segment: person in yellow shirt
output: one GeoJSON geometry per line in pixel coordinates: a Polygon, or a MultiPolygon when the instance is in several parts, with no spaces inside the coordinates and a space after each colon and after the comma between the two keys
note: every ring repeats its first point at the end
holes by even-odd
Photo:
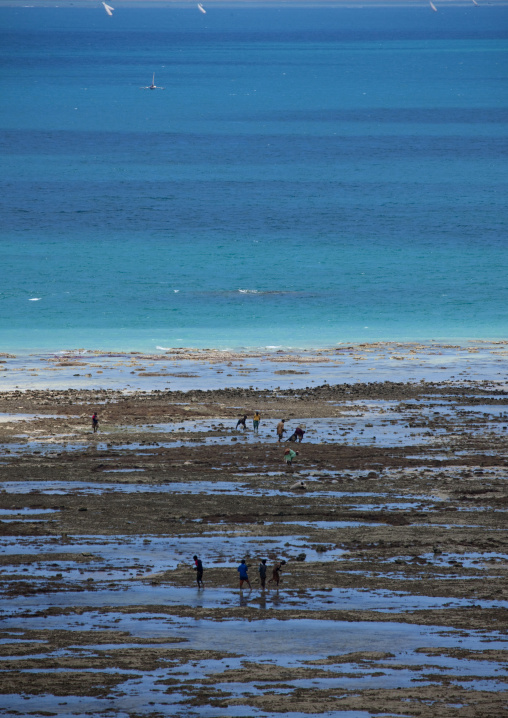
{"type": "Polygon", "coordinates": [[[257,434],[259,429],[260,415],[259,411],[256,411],[256,412],[253,418],[253,427],[254,433],[256,433],[257,434]]]}

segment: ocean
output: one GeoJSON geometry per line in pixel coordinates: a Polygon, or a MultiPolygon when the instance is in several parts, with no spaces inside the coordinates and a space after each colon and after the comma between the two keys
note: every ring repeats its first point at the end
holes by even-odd
{"type": "Polygon", "coordinates": [[[210,4],[203,15],[194,3],[145,7],[117,4],[111,18],[98,3],[57,7],[0,7],[0,53],[2,84],[0,115],[2,225],[1,229],[0,350],[27,352],[75,348],[153,351],[161,347],[329,347],[341,342],[415,341],[507,338],[508,258],[507,247],[508,5],[444,4],[433,13],[428,4],[386,6],[210,4]],[[154,74],[159,90],[146,90],[154,74]]]}

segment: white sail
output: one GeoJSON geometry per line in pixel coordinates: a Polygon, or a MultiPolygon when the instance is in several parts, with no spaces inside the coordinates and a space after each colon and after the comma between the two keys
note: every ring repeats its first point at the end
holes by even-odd
{"type": "Polygon", "coordinates": [[[108,5],[104,2],[102,2],[104,8],[106,12],[110,17],[111,15],[112,17],[114,8],[108,5]]]}
{"type": "Polygon", "coordinates": [[[206,11],[201,3],[198,3],[197,6],[201,13],[206,14],[206,11]]]}
{"type": "Polygon", "coordinates": [[[152,80],[152,84],[149,86],[145,86],[140,88],[140,89],[159,90],[164,90],[165,88],[160,86],[156,86],[155,83],[155,73],[153,73],[152,80]]]}
{"type": "Polygon", "coordinates": [[[431,9],[435,12],[437,12],[437,8],[436,7],[433,3],[434,2],[430,1],[430,5],[431,9]]]}

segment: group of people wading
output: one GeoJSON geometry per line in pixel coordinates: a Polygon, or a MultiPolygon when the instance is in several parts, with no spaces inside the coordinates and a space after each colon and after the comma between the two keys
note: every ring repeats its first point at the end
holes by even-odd
{"type": "MultiPolygon", "coordinates": [[[[286,440],[288,441],[301,443],[302,442],[305,431],[298,425],[291,436],[286,440]]],[[[277,425],[276,432],[280,443],[283,439],[283,435],[288,431],[285,427],[285,419],[281,419],[277,425]]],[[[259,431],[259,426],[261,418],[259,411],[256,411],[253,417],[253,430],[256,435],[259,431]]],[[[246,431],[247,426],[246,424],[248,416],[245,414],[238,419],[235,429],[237,430],[241,428],[246,431]]]]}
{"type": "MultiPolygon", "coordinates": [[[[248,575],[248,566],[245,559],[242,559],[240,564],[237,569],[239,576],[239,586],[242,590],[245,582],[251,591],[252,589],[248,575]]],[[[278,588],[280,580],[280,575],[282,568],[286,563],[283,559],[275,562],[272,569],[272,577],[268,580],[268,584],[273,583],[278,588]]],[[[202,561],[194,554],[194,570],[196,570],[196,577],[198,588],[204,588],[203,577],[204,570],[202,561]]],[[[267,559],[262,559],[258,567],[261,588],[263,591],[266,589],[267,559]]]]}
{"type": "MultiPolygon", "coordinates": [[[[294,431],[286,441],[301,443],[305,432],[299,424],[294,431]]],[[[293,459],[299,454],[299,452],[289,448],[284,451],[284,460],[288,466],[292,466],[293,459]]],[[[285,419],[281,419],[277,425],[276,432],[278,438],[278,442],[282,442],[284,435],[287,431],[285,424],[285,419]]],[[[256,411],[253,418],[253,430],[255,434],[259,434],[259,425],[261,417],[259,411],[256,411]]],[[[243,428],[243,430],[246,430],[247,413],[245,414],[238,419],[235,429],[243,428]]]]}

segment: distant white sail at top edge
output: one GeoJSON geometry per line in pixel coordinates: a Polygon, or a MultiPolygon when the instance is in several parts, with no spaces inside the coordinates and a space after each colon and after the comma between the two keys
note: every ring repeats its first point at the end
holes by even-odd
{"type": "Polygon", "coordinates": [[[106,12],[110,17],[111,15],[112,17],[114,8],[108,5],[104,2],[102,2],[102,4],[106,12]]]}

